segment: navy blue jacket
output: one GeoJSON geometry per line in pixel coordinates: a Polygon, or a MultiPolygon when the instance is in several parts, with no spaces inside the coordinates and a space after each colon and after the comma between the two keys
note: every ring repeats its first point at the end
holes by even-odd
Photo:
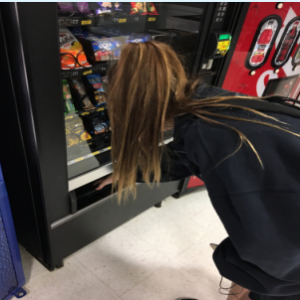
{"type": "MultiPolygon", "coordinates": [[[[238,135],[233,131],[225,127],[208,123],[192,115],[187,115],[176,118],[174,132],[174,141],[168,145],[169,159],[162,161],[162,181],[170,181],[196,175],[205,182],[212,204],[227,230],[229,237],[222,242],[214,253],[213,257],[220,274],[238,284],[257,293],[276,296],[280,296],[300,294],[300,138],[296,136],[268,126],[248,122],[222,119],[215,119],[238,129],[250,140],[261,157],[264,167],[263,169],[256,156],[249,146],[245,145],[234,155],[219,164],[226,157],[236,149],[239,141],[238,135]]],[[[280,104],[266,101],[267,100],[233,100],[229,102],[256,109],[278,119],[286,124],[279,123],[240,109],[218,110],[220,114],[254,120],[262,121],[282,126],[296,133],[300,133],[300,110],[280,104]]],[[[235,95],[220,89],[201,86],[197,92],[195,98],[203,98],[217,95],[235,95]]]]}

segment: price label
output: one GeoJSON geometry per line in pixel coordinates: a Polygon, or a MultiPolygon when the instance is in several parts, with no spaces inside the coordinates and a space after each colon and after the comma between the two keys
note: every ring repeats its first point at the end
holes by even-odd
{"type": "Polygon", "coordinates": [[[81,20],[81,25],[91,25],[92,24],[92,20],[83,20],[82,22],[81,20]]]}
{"type": "Polygon", "coordinates": [[[83,112],[85,113],[80,114],[84,116],[85,115],[89,115],[89,112],[83,112]]]}
{"type": "Polygon", "coordinates": [[[104,111],[104,108],[98,108],[97,111],[99,112],[100,111],[104,111]]]}
{"type": "Polygon", "coordinates": [[[156,17],[149,17],[148,20],[150,22],[156,21],[156,17]]]}
{"type": "Polygon", "coordinates": [[[84,159],[85,158],[81,157],[74,160],[77,162],[84,160],[84,159]]]}
{"type": "Polygon", "coordinates": [[[92,70],[87,70],[89,71],[86,71],[82,74],[85,75],[92,74],[92,70]]]}
{"type": "Polygon", "coordinates": [[[118,20],[119,23],[123,23],[127,22],[127,19],[125,18],[121,19],[118,20]]]}

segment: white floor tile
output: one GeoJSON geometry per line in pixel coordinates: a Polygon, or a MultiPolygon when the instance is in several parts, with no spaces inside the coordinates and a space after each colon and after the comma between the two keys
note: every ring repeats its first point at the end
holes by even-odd
{"type": "Polygon", "coordinates": [[[32,279],[29,284],[26,285],[26,290],[30,293],[26,296],[26,300],[70,300],[68,299],[77,300],[87,299],[92,300],[115,300],[119,298],[114,292],[84,266],[74,258],[65,259],[65,266],[62,268],[46,274],[43,274],[32,279]]]}
{"type": "Polygon", "coordinates": [[[25,277],[27,283],[32,279],[39,275],[44,274],[42,273],[47,273],[48,271],[41,263],[29,254],[23,246],[19,245],[20,252],[21,256],[22,263],[25,277]]]}
{"type": "Polygon", "coordinates": [[[206,189],[201,189],[203,190],[196,191],[183,197],[179,199],[175,199],[171,197],[167,198],[163,203],[165,208],[169,210],[174,214],[179,214],[184,216],[194,221],[198,224],[198,230],[206,234],[214,233],[215,227],[220,228],[218,227],[223,226],[211,203],[207,193],[206,189]]]}
{"type": "Polygon", "coordinates": [[[184,270],[196,277],[198,279],[213,287],[218,287],[221,277],[213,261],[212,254],[213,256],[213,250],[209,246],[209,238],[206,238],[199,242],[198,242],[182,253],[174,259],[174,260],[182,270],[184,270]]]}
{"type": "Polygon", "coordinates": [[[120,296],[140,282],[157,269],[166,263],[165,256],[159,253],[147,243],[136,236],[125,228],[120,227],[101,238],[95,242],[76,253],[75,257],[81,262],[99,278],[110,287],[120,296]]]}
{"type": "Polygon", "coordinates": [[[225,300],[226,298],[218,293],[217,288],[213,289],[191,275],[175,266],[176,264],[170,261],[165,265],[121,297],[124,300],[174,300],[180,297],[187,297],[196,298],[200,300],[225,300]]]}
{"type": "MultiPolygon", "coordinates": [[[[171,207],[176,205],[165,204],[164,201],[161,208],[152,208],[128,222],[123,226],[154,247],[157,251],[162,253],[169,258],[173,258],[199,240],[206,231],[199,230],[199,224],[187,216],[181,213],[179,209],[174,209],[171,207]]],[[[185,206],[184,202],[181,204],[177,204],[177,206],[185,206]]],[[[172,198],[174,200],[168,200],[169,202],[174,201],[174,202],[179,201],[172,198]]]]}
{"type": "Polygon", "coordinates": [[[168,198],[163,204],[162,208],[152,208],[82,249],[66,260],[64,268],[51,272],[47,270],[21,247],[21,253],[26,277],[29,282],[26,287],[29,292],[27,299],[33,300],[67,300],[71,299],[108,300],[172,300],[184,296],[194,297],[200,300],[226,300],[225,296],[219,294],[218,289],[220,277],[212,259],[212,249],[208,246],[211,242],[218,243],[227,236],[225,231],[210,202],[206,191],[199,191],[179,199],[168,198]]]}

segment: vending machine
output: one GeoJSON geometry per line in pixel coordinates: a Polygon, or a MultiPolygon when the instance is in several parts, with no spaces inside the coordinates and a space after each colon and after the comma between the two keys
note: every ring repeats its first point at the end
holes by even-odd
{"type": "MultiPolygon", "coordinates": [[[[226,90],[256,97],[263,97],[272,95],[276,95],[288,98],[284,102],[299,107],[300,107],[300,23],[300,4],[297,2],[253,2],[248,4],[244,3],[240,13],[240,17],[236,21],[230,31],[232,35],[230,48],[223,60],[215,60],[211,65],[210,72],[211,76],[207,76],[207,62],[200,65],[201,72],[204,76],[207,82],[213,85],[221,87],[226,90]]],[[[179,197],[193,191],[198,188],[205,185],[199,178],[192,177],[187,179],[182,183],[180,191],[174,195],[179,197]]]]}
{"type": "MultiPolygon", "coordinates": [[[[111,194],[111,186],[97,192],[92,184],[98,179],[112,173],[110,154],[110,126],[105,97],[106,72],[110,64],[118,60],[123,44],[155,40],[170,44],[183,59],[186,71],[191,76],[201,75],[209,84],[220,85],[223,74],[226,80],[237,74],[224,75],[231,51],[240,49],[236,44],[239,38],[235,34],[240,23],[247,15],[249,3],[212,2],[167,2],[139,2],[121,3],[114,2],[26,3],[0,3],[0,75],[1,81],[0,138],[1,142],[0,157],[19,242],[34,256],[50,270],[62,266],[64,258],[150,207],[158,204],[165,198],[182,191],[183,187],[196,187],[198,183],[187,184],[183,181],[164,183],[151,189],[145,184],[137,185],[137,200],[129,199],[126,204],[118,205],[115,193],[111,194]]],[[[281,43],[282,47],[274,63],[282,63],[290,52],[288,45],[298,33],[298,23],[294,22],[281,43]]],[[[276,17],[261,28],[279,37],[280,20],[276,17]]],[[[165,134],[165,144],[172,140],[172,131],[165,134]]],[[[272,59],[272,53],[268,54],[270,46],[261,55],[272,59]]],[[[259,40],[268,40],[269,33],[259,40]]],[[[234,58],[228,62],[236,63],[238,59],[234,58]]],[[[283,65],[276,76],[282,74],[283,65]]],[[[248,73],[253,71],[243,66],[248,73]]],[[[254,57],[253,61],[258,63],[259,59],[254,57]]],[[[250,81],[246,78],[244,84],[250,81]]]]}
{"type": "Polygon", "coordinates": [[[225,63],[226,67],[218,84],[225,89],[253,96],[260,97],[272,95],[278,95],[298,100],[300,91],[300,69],[298,66],[300,62],[300,4],[297,2],[284,2],[280,3],[270,2],[252,2],[249,7],[244,20],[239,25],[239,29],[235,34],[237,41],[235,47],[228,56],[225,63]]]}

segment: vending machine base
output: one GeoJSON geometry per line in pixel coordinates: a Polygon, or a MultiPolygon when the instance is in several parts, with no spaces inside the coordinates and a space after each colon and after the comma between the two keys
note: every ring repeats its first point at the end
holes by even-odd
{"type": "Polygon", "coordinates": [[[190,177],[185,179],[182,183],[182,185],[179,191],[172,196],[175,198],[179,198],[196,190],[205,188],[205,186],[204,182],[197,177],[196,176],[192,176],[190,177]]]}

